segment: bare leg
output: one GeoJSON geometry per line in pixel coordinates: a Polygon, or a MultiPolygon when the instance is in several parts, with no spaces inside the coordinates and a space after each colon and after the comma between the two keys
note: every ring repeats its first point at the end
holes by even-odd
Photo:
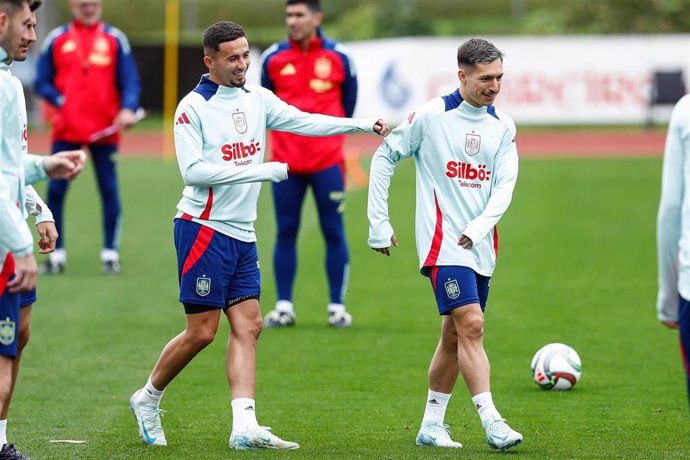
{"type": "Polygon", "coordinates": [[[156,389],[164,390],[167,386],[197,354],[213,341],[218,327],[220,316],[220,309],[216,309],[205,312],[186,315],[186,326],[185,330],[172,339],[164,348],[151,374],[151,382],[156,389]]]}
{"type": "Polygon", "coordinates": [[[8,416],[9,407],[14,388],[15,388],[17,378],[19,370],[19,366],[23,350],[28,343],[30,335],[30,317],[32,308],[32,304],[20,309],[19,333],[17,353],[16,357],[12,362],[11,384],[8,396],[2,405],[0,412],[0,420],[6,420],[8,416]]]}
{"type": "Polygon", "coordinates": [[[429,389],[442,393],[451,394],[460,371],[458,357],[458,337],[452,317],[448,316],[443,316],[442,321],[442,334],[430,364],[428,375],[429,389]]]}
{"type": "Polygon", "coordinates": [[[0,355],[0,404],[3,408],[9,406],[12,384],[12,368],[14,359],[9,357],[0,355]]]}
{"type": "Polygon", "coordinates": [[[479,304],[476,303],[453,309],[451,314],[458,336],[458,355],[459,367],[471,395],[474,396],[481,393],[490,391],[490,366],[488,358],[483,347],[483,334],[484,316],[479,304]]]}
{"type": "Polygon", "coordinates": [[[230,323],[231,330],[228,340],[228,348],[226,366],[228,381],[231,388],[232,399],[241,398],[254,399],[256,363],[256,349],[262,326],[262,320],[260,312],[259,301],[255,299],[250,299],[226,309],[226,314],[230,323]]]}

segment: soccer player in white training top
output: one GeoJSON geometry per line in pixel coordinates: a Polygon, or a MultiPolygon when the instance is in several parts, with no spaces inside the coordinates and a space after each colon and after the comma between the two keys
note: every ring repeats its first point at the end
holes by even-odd
{"type": "Polygon", "coordinates": [[[260,273],[254,228],[256,208],[261,182],[286,180],[288,173],[287,164],[274,162],[263,163],[267,128],[317,136],[362,132],[386,135],[389,127],[381,120],[348,119],[306,113],[286,104],[266,88],[244,84],[250,61],[249,45],[243,27],[231,22],[218,22],[204,32],[204,62],[209,70],[195,89],[181,101],[177,108],[174,131],[177,160],[185,186],[174,224],[181,301],[186,314],[186,328],[165,346],[145,386],[132,395],[130,406],[136,417],[141,438],[149,445],[167,445],[161,425],[159,403],[164,390],[187,364],[215,338],[222,310],[230,324],[226,369],[232,397],[232,430],[229,441],[230,449],[297,449],[299,444],[282,440],[257,422],[254,397],[257,342],[262,326],[259,302],[260,292],[260,273]]]}
{"type": "Polygon", "coordinates": [[[666,140],[663,165],[662,185],[657,224],[658,278],[657,312],[659,321],[666,326],[679,331],[681,354],[686,374],[688,396],[690,402],[690,366],[688,362],[690,355],[690,96],[684,96],[677,103],[672,113],[666,140]]]}
{"type": "Polygon", "coordinates": [[[515,140],[516,129],[512,120],[492,105],[500,89],[503,73],[503,54],[491,43],[482,39],[471,39],[460,46],[457,54],[460,88],[453,93],[430,100],[399,125],[379,148],[372,161],[369,189],[368,215],[370,224],[369,244],[372,249],[389,256],[391,247],[398,244],[389,217],[387,201],[390,181],[398,161],[414,157],[416,170],[416,241],[421,273],[430,279],[442,321],[442,334],[429,368],[429,389],[426,408],[416,443],[420,445],[459,448],[461,444],[452,440],[444,418],[447,405],[460,371],[477,409],[490,447],[503,450],[519,445],[523,436],[509,427],[494,406],[490,389],[490,365],[483,346],[484,311],[498,248],[497,223],[509,206],[518,173],[518,158],[515,140]]]}

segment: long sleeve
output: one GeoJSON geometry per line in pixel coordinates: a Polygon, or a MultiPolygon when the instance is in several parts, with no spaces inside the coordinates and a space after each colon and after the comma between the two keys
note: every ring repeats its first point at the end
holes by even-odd
{"type": "Polygon", "coordinates": [[[116,28],[112,28],[111,32],[117,39],[119,46],[117,54],[116,75],[116,82],[121,101],[121,107],[136,111],[139,107],[139,98],[141,91],[141,86],[139,74],[134,58],[132,54],[130,45],[127,38],[123,32],[116,28]]]}
{"type": "Polygon", "coordinates": [[[373,128],[377,119],[344,118],[303,112],[283,101],[265,88],[260,88],[266,101],[267,123],[268,128],[280,131],[286,131],[307,136],[326,136],[362,132],[374,133],[373,128]]]}
{"type": "Polygon", "coordinates": [[[56,72],[56,68],[53,59],[53,39],[61,32],[62,28],[59,28],[52,31],[46,39],[43,46],[38,60],[35,84],[35,90],[37,94],[53,105],[57,107],[61,106],[64,101],[64,97],[57,88],[54,83],[56,72]]]}
{"type": "Polygon", "coordinates": [[[518,155],[515,140],[515,128],[505,133],[494,171],[492,190],[484,211],[467,225],[463,232],[475,244],[484,238],[492,228],[496,225],[508,208],[512,199],[512,194],[516,184],[518,172],[518,155]]]}
{"type": "Polygon", "coordinates": [[[53,214],[52,213],[40,196],[31,185],[26,185],[25,204],[25,209],[28,214],[35,217],[35,223],[38,224],[44,222],[54,222],[53,214]]]}
{"type": "Polygon", "coordinates": [[[662,186],[657,221],[658,292],[657,299],[657,314],[660,321],[678,321],[680,262],[680,245],[683,225],[682,210],[688,204],[684,204],[685,178],[690,176],[690,162],[687,154],[690,150],[690,128],[687,123],[690,118],[690,99],[685,98],[683,102],[679,102],[672,115],[665,146],[662,174],[662,186]]]}
{"type": "Polygon", "coordinates": [[[191,105],[181,104],[175,117],[176,119],[180,118],[183,114],[188,123],[176,125],[174,133],[176,153],[181,175],[186,186],[206,186],[240,184],[264,181],[280,181],[287,179],[287,165],[283,163],[272,162],[255,165],[239,166],[231,167],[227,165],[210,164],[204,161],[203,150],[203,137],[199,117],[191,105]]]}
{"type": "Polygon", "coordinates": [[[419,135],[416,122],[414,125],[406,121],[394,130],[379,147],[372,158],[369,183],[367,213],[369,224],[369,232],[368,245],[373,248],[384,248],[391,246],[391,238],[394,233],[390,220],[388,202],[390,182],[398,162],[412,156],[419,144],[419,135]]]}

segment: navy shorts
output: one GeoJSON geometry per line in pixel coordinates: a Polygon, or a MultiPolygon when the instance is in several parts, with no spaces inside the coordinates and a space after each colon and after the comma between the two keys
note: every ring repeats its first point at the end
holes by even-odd
{"type": "Polygon", "coordinates": [[[423,268],[422,273],[430,279],[435,295],[440,315],[449,315],[453,309],[478,302],[483,312],[485,310],[490,286],[490,277],[480,275],[470,268],[461,266],[435,266],[423,268]]]}
{"type": "Polygon", "coordinates": [[[0,355],[15,358],[17,351],[19,313],[20,293],[10,293],[6,286],[9,281],[14,277],[14,259],[9,253],[0,273],[0,355]]]}
{"type": "Polygon", "coordinates": [[[20,308],[23,308],[34,304],[37,300],[37,292],[35,288],[28,292],[26,292],[20,293],[20,308]]]}
{"type": "Polygon", "coordinates": [[[254,242],[249,243],[235,239],[192,221],[176,218],[174,226],[174,235],[178,264],[178,273],[180,288],[180,302],[186,305],[195,305],[224,309],[247,299],[260,297],[260,289],[261,277],[257,250],[254,242]]]}

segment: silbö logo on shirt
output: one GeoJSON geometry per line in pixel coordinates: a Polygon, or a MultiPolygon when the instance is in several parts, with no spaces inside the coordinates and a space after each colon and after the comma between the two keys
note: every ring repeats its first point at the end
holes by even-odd
{"type": "MultiPolygon", "coordinates": [[[[238,142],[231,144],[224,144],[221,148],[222,157],[224,161],[242,160],[255,155],[261,151],[261,142],[255,142],[252,140],[248,145],[243,142],[238,142]]],[[[243,164],[250,163],[249,162],[236,162],[236,164],[240,163],[243,164]]]]}
{"type": "Polygon", "coordinates": [[[491,173],[486,164],[479,164],[475,166],[470,163],[451,161],[449,161],[446,166],[446,176],[452,179],[459,179],[458,183],[462,187],[473,188],[482,189],[482,183],[490,180],[491,173]]]}

